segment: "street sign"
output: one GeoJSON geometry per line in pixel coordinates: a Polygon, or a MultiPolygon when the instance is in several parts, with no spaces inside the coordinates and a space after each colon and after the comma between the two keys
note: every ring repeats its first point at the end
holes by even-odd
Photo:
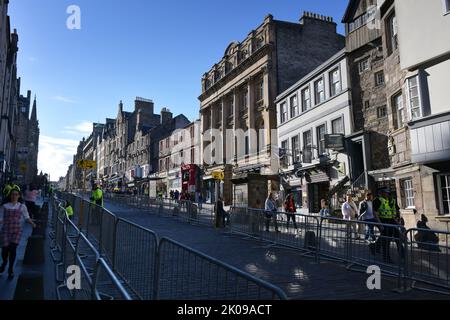
{"type": "Polygon", "coordinates": [[[340,151],[345,149],[344,142],[344,135],[342,134],[327,134],[329,135],[325,135],[325,148],[327,149],[331,149],[336,151],[340,151]]]}
{"type": "Polygon", "coordinates": [[[96,169],[97,166],[96,161],[88,160],[80,160],[77,162],[77,166],[82,169],[96,169]]]}
{"type": "Polygon", "coordinates": [[[212,173],[212,178],[215,180],[224,180],[224,172],[222,171],[216,171],[212,173]]]}

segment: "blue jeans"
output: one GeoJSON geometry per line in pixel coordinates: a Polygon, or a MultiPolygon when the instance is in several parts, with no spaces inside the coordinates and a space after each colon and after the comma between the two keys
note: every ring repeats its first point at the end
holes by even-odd
{"type": "MultiPolygon", "coordinates": [[[[368,240],[370,238],[373,240],[375,240],[374,227],[376,226],[373,224],[368,224],[367,226],[365,240],[368,240]]],[[[374,218],[370,219],[364,220],[364,222],[370,222],[374,223],[379,222],[374,218]]]]}

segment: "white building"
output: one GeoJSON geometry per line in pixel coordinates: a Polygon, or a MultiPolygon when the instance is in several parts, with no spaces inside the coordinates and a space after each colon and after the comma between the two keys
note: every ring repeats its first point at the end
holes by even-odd
{"type": "MultiPolygon", "coordinates": [[[[278,142],[280,150],[280,157],[284,194],[289,191],[293,192],[298,206],[302,212],[308,212],[319,213],[321,199],[333,200],[332,196],[351,180],[349,156],[345,152],[345,137],[353,133],[353,125],[349,85],[347,60],[345,54],[345,50],[342,50],[277,97],[278,142]],[[327,149],[326,135],[334,135],[335,141],[342,145],[333,149],[327,149]]],[[[332,202],[337,206],[337,198],[332,202]]]]}

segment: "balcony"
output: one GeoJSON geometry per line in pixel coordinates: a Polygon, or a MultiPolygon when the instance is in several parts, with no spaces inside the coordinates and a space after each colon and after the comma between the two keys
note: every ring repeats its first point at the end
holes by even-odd
{"type": "Polygon", "coordinates": [[[428,163],[445,161],[450,160],[450,112],[447,112],[431,116],[408,123],[411,131],[411,161],[414,163],[428,163]]]}

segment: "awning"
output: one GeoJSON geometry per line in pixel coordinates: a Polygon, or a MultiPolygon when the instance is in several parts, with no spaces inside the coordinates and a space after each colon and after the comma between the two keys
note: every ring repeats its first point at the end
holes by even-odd
{"type": "Polygon", "coordinates": [[[260,171],[266,165],[260,164],[253,164],[255,165],[250,165],[239,167],[233,170],[233,173],[238,174],[249,172],[253,172],[260,171]]]}

